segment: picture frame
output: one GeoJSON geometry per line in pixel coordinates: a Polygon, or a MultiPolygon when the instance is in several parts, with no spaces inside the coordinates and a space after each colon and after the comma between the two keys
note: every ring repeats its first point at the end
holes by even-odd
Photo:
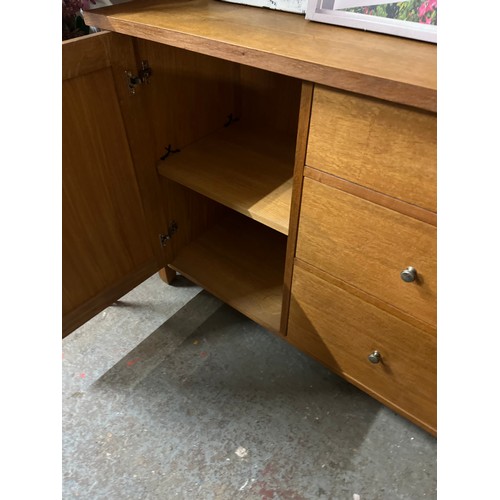
{"type": "Polygon", "coordinates": [[[377,32],[415,39],[433,43],[437,43],[437,0],[402,0],[398,1],[378,0],[307,0],[307,5],[305,18],[309,20],[347,27],[377,32]]]}
{"type": "Polygon", "coordinates": [[[220,0],[226,2],[247,5],[256,7],[267,8],[273,10],[283,11],[288,12],[300,14],[304,15],[306,10],[307,0],[220,0]]]}

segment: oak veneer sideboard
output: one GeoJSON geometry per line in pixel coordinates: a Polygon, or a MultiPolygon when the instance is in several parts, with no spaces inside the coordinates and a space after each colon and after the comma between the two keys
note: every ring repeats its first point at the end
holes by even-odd
{"type": "Polygon", "coordinates": [[[63,336],[68,334],[157,270],[169,282],[178,271],[429,432],[436,433],[436,47],[432,44],[308,22],[298,15],[208,0],[176,1],[147,0],[86,12],[86,23],[107,31],[63,43],[63,336]]]}

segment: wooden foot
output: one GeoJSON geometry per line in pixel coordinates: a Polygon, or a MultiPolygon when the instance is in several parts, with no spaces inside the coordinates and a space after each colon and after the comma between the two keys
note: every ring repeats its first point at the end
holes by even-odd
{"type": "Polygon", "coordinates": [[[171,284],[174,280],[176,276],[176,271],[168,267],[164,267],[166,268],[162,268],[159,272],[159,275],[162,280],[168,284],[171,284]]]}

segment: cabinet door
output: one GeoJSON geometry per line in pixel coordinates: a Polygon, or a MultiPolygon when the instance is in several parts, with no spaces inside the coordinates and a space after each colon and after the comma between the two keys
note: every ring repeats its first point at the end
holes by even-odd
{"type": "Polygon", "coordinates": [[[140,96],[134,101],[130,95],[125,76],[125,68],[134,71],[138,68],[130,38],[112,33],[100,33],[62,43],[63,69],[62,96],[62,212],[63,240],[62,257],[63,337],[65,336],[165,265],[158,239],[158,226],[163,224],[155,205],[154,181],[154,170],[149,174],[135,159],[147,145],[138,134],[149,135],[140,116],[141,108],[140,96]],[[134,123],[129,119],[131,113],[135,113],[134,123]],[[151,189],[151,197],[145,195],[151,189]],[[130,145],[140,143],[141,147],[130,145]]]}

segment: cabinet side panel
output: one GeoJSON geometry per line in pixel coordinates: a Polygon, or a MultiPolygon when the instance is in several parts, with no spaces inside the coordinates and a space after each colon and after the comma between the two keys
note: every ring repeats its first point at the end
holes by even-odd
{"type": "Polygon", "coordinates": [[[172,262],[179,251],[219,218],[220,206],[211,200],[162,177],[157,172],[157,165],[169,162],[169,149],[182,152],[183,148],[220,129],[228,122],[229,115],[235,117],[239,115],[240,98],[239,87],[239,65],[229,62],[161,44],[139,39],[134,39],[137,61],[147,60],[152,72],[150,85],[144,86],[138,90],[138,96],[146,113],[147,121],[143,126],[149,130],[147,155],[154,157],[157,187],[166,225],[175,221],[179,229],[164,249],[167,263],[172,262]]]}

